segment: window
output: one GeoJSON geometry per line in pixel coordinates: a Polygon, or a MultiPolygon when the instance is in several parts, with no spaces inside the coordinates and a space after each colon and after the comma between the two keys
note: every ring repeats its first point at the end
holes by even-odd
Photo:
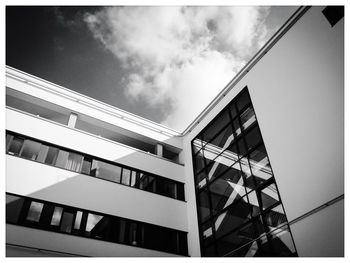
{"type": "Polygon", "coordinates": [[[10,146],[8,148],[8,153],[16,155],[19,155],[20,152],[23,144],[24,143],[24,139],[17,137],[15,137],[15,139],[14,137],[10,143],[10,146]]]}
{"type": "Polygon", "coordinates": [[[95,177],[100,178],[115,182],[120,183],[121,175],[121,167],[120,167],[106,163],[101,161],[93,160],[92,165],[91,172],[92,170],[92,175],[97,176],[95,177]]]}
{"type": "Polygon", "coordinates": [[[121,183],[125,185],[130,185],[130,173],[131,171],[129,169],[123,168],[122,178],[122,182],[121,183]]]}
{"type": "Polygon", "coordinates": [[[17,196],[7,193],[6,196],[7,203],[6,222],[18,225],[57,232],[97,239],[109,242],[120,243],[125,245],[141,247],[172,253],[183,255],[187,255],[187,237],[185,232],[137,221],[104,214],[98,214],[95,212],[87,211],[59,204],[44,201],[36,200],[35,201],[30,198],[17,196]],[[26,214],[26,221],[18,220],[20,214],[26,214]],[[50,220],[42,220],[45,216],[50,220]]]}
{"type": "Polygon", "coordinates": [[[26,220],[34,222],[39,222],[41,214],[43,207],[43,203],[39,203],[39,202],[32,201],[27,215],[26,220]]]}
{"type": "MultiPolygon", "coordinates": [[[[278,241],[278,235],[271,239],[268,234],[271,230],[283,228],[288,223],[281,204],[269,160],[252,103],[246,87],[214,118],[192,142],[193,169],[196,186],[197,211],[199,228],[201,239],[201,251],[203,256],[272,256],[277,254],[270,248],[279,242],[283,244],[283,240],[278,241]],[[201,136],[204,142],[203,148],[198,146],[201,136]],[[228,118],[228,111],[232,118],[228,118]]],[[[290,248],[286,247],[283,253],[287,256],[293,256],[297,254],[293,244],[290,248]]],[[[287,239],[292,236],[287,228],[286,235],[287,239]]]]}
{"type": "Polygon", "coordinates": [[[21,151],[20,156],[31,160],[36,160],[37,156],[38,157],[41,144],[41,143],[36,142],[31,140],[25,140],[23,147],[21,151]]]}

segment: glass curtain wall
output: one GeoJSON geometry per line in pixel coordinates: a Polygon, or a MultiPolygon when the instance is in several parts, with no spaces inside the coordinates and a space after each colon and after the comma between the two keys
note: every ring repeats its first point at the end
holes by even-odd
{"type": "Polygon", "coordinates": [[[246,87],[225,109],[221,111],[211,123],[204,128],[201,132],[192,142],[192,147],[199,227],[201,243],[201,250],[202,256],[298,256],[278,191],[251,100],[246,87]]]}

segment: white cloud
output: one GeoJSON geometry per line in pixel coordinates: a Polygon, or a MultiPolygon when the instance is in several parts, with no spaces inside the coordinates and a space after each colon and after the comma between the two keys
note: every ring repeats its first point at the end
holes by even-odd
{"type": "Polygon", "coordinates": [[[96,39],[100,40],[120,61],[129,74],[125,78],[125,92],[130,100],[144,100],[153,107],[173,107],[163,123],[175,129],[182,131],[209,103],[216,96],[263,43],[270,34],[263,22],[270,10],[265,7],[108,7],[94,14],[86,14],[85,21],[96,39]]]}

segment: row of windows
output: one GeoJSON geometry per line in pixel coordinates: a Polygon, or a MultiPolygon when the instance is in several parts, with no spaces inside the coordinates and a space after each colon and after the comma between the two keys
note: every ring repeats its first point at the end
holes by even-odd
{"type": "Polygon", "coordinates": [[[184,200],[184,185],[166,178],[139,171],[115,164],[100,160],[90,156],[82,154],[60,147],[54,146],[16,134],[8,132],[6,136],[6,152],[9,154],[69,170],[120,184],[162,195],[180,200],[184,200]]]}
{"type": "Polygon", "coordinates": [[[197,203],[198,222],[201,241],[202,256],[280,256],[284,255],[295,256],[296,252],[288,224],[279,195],[252,103],[246,87],[225,109],[221,111],[218,115],[192,142],[192,147],[197,203]],[[280,234],[273,236],[272,231],[282,230],[280,234]]]}
{"type": "Polygon", "coordinates": [[[157,250],[172,253],[183,255],[187,255],[187,234],[184,232],[150,224],[113,216],[84,210],[59,204],[10,194],[6,194],[6,222],[10,223],[34,228],[38,228],[50,231],[63,233],[128,245],[157,250]]]}

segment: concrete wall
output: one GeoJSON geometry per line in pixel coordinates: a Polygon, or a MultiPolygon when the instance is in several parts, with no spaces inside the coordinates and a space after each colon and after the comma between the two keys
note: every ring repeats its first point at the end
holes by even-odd
{"type": "MultiPolygon", "coordinates": [[[[262,58],[203,119],[187,136],[185,142],[193,139],[246,85],[250,94],[281,197],[289,221],[299,217],[313,209],[343,194],[344,190],[344,35],[344,18],[332,28],[322,13],[323,7],[312,7],[295,24],[262,58]]],[[[309,241],[315,240],[313,251],[316,253],[343,256],[343,235],[333,234],[332,239],[338,247],[331,251],[327,250],[322,252],[324,245],[318,240],[324,240],[323,229],[309,230],[301,222],[294,229],[293,234],[298,249],[303,245],[297,244],[307,236],[309,241]]],[[[321,227],[324,222],[321,216],[314,216],[309,219],[315,227],[321,227]]],[[[337,233],[343,232],[342,225],[329,224],[327,231],[337,233]]],[[[343,217],[342,208],[333,209],[335,217],[343,217]]],[[[299,256],[305,256],[310,255],[300,248],[299,256]]],[[[193,173],[186,170],[188,178],[193,178],[193,173]]],[[[190,148],[184,148],[189,154],[190,148]]]]}
{"type": "Polygon", "coordinates": [[[139,169],[178,181],[184,182],[183,166],[154,156],[108,140],[62,125],[55,123],[10,109],[6,109],[6,129],[44,141],[95,156],[139,169]]]}

